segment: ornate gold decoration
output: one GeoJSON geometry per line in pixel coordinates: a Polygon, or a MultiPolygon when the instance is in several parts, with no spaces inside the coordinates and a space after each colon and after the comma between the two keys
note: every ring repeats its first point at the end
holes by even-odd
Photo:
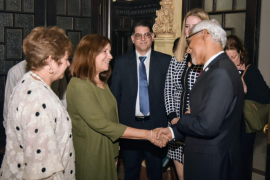
{"type": "Polygon", "coordinates": [[[156,35],[156,37],[161,38],[170,38],[175,37],[176,33],[175,29],[174,28],[174,13],[173,4],[173,0],[163,0],[159,3],[162,7],[161,9],[156,11],[157,18],[155,19],[155,23],[153,26],[153,31],[156,35]]]}

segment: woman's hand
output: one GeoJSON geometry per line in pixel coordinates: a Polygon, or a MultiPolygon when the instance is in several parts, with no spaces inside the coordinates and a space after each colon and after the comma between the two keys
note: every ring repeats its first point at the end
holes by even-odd
{"type": "Polygon", "coordinates": [[[185,114],[190,114],[191,108],[190,110],[190,106],[189,105],[187,112],[186,110],[185,114]]]}
{"type": "Polygon", "coordinates": [[[171,122],[172,125],[176,124],[179,120],[181,118],[174,118],[171,122]]]}
{"type": "Polygon", "coordinates": [[[247,87],[243,78],[241,78],[243,85],[245,95],[247,92],[247,87]]]}

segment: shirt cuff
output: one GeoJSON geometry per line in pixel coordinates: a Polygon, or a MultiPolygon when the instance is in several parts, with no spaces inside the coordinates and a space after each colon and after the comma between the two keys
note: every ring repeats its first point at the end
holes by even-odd
{"type": "Polygon", "coordinates": [[[175,139],[175,136],[173,131],[171,127],[167,127],[170,129],[172,135],[172,139],[175,139]]]}

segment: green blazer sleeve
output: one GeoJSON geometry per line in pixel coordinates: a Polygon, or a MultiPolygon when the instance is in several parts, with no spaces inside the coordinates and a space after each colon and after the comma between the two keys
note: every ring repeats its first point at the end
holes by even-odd
{"type": "MultiPolygon", "coordinates": [[[[107,93],[111,94],[112,100],[109,101],[112,106],[108,105],[108,100],[102,96],[102,91],[106,91],[99,88],[92,83],[86,80],[82,80],[78,78],[72,78],[69,84],[67,91],[67,95],[68,111],[73,119],[72,118],[73,124],[77,123],[76,121],[83,121],[91,128],[95,131],[108,137],[114,142],[115,141],[122,136],[126,128],[126,126],[119,123],[116,100],[111,93],[108,86],[106,86],[107,93]]],[[[83,122],[78,122],[79,123],[83,122]]]]}

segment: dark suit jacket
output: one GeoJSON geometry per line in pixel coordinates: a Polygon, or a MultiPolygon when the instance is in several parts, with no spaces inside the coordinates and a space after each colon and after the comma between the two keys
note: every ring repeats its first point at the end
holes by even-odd
{"type": "MultiPolygon", "coordinates": [[[[134,127],[135,119],[135,113],[138,83],[136,55],[135,50],[134,52],[122,55],[117,57],[115,63],[112,77],[111,90],[117,100],[118,106],[120,124],[121,123],[131,127],[134,127]]],[[[149,74],[149,92],[150,110],[150,114],[151,128],[162,127],[166,127],[168,124],[165,110],[164,99],[164,94],[165,80],[167,72],[171,58],[171,56],[152,50],[150,59],[149,74]]]]}
{"type": "Polygon", "coordinates": [[[222,53],[212,61],[197,80],[190,93],[190,102],[191,114],[184,114],[173,129],[177,139],[183,138],[183,135],[186,136],[185,141],[185,169],[184,167],[185,180],[229,180],[233,179],[237,180],[242,179],[239,177],[240,171],[240,148],[239,143],[241,115],[243,109],[244,95],[243,86],[236,67],[225,53],[222,53]]]}

